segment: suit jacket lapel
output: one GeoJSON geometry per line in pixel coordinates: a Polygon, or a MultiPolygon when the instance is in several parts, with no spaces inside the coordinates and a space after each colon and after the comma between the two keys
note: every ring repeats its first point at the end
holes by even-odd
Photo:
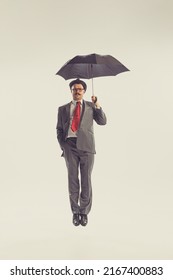
{"type": "Polygon", "coordinates": [[[85,116],[87,111],[89,107],[86,101],[83,100],[83,105],[81,117],[80,124],[80,128],[85,120],[85,116]]]}
{"type": "Polygon", "coordinates": [[[83,99],[82,112],[81,112],[80,125],[81,123],[86,109],[86,103],[83,99]]]}

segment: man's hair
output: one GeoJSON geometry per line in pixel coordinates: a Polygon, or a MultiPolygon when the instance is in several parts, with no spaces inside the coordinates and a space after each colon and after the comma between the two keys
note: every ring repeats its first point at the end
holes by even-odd
{"type": "Polygon", "coordinates": [[[69,85],[70,89],[71,89],[74,84],[81,84],[86,92],[87,87],[86,83],[83,81],[79,79],[77,79],[72,81],[71,81],[69,85]]]}

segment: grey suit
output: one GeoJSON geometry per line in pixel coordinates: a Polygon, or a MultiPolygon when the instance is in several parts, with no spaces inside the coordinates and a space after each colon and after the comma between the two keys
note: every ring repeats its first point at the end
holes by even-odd
{"type": "Polygon", "coordinates": [[[93,167],[95,150],[95,146],[93,126],[93,120],[95,120],[97,124],[102,125],[106,125],[106,117],[102,109],[96,109],[94,104],[92,102],[84,101],[83,104],[83,108],[80,121],[80,125],[77,134],[77,138],[67,138],[70,121],[70,103],[69,103],[58,108],[57,134],[57,138],[59,142],[60,146],[63,151],[62,155],[65,158],[68,172],[68,177],[69,193],[72,212],[75,213],[88,214],[91,208],[92,200],[91,171],[93,167]],[[81,182],[81,190],[80,192],[79,173],[80,168],[81,182]]]}

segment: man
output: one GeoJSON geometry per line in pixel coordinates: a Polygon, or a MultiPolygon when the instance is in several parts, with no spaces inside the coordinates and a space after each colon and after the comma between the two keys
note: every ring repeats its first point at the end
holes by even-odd
{"type": "Polygon", "coordinates": [[[83,99],[87,86],[85,82],[79,79],[75,79],[69,84],[73,100],[69,103],[58,108],[58,119],[56,128],[57,130],[57,137],[65,159],[68,172],[68,185],[71,208],[73,215],[73,224],[76,226],[81,225],[86,227],[88,220],[87,216],[91,208],[92,200],[92,193],[91,176],[94,160],[95,148],[93,128],[93,121],[94,119],[98,125],[106,125],[106,117],[95,96],[92,96],[92,102],[88,102],[83,99]],[[79,179],[79,170],[80,172],[80,182],[79,179]]]}

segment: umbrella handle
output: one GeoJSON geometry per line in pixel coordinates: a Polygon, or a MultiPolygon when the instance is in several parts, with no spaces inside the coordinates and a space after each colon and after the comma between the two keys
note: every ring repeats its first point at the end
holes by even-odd
{"type": "Polygon", "coordinates": [[[93,77],[92,80],[92,96],[94,96],[94,88],[93,77]]]}
{"type": "Polygon", "coordinates": [[[95,96],[94,95],[95,99],[94,103],[98,102],[97,101],[97,97],[95,96]]]}
{"type": "Polygon", "coordinates": [[[94,94],[94,88],[93,81],[93,77],[92,80],[92,96],[94,96],[95,97],[94,104],[97,102],[97,98],[94,94]]]}

